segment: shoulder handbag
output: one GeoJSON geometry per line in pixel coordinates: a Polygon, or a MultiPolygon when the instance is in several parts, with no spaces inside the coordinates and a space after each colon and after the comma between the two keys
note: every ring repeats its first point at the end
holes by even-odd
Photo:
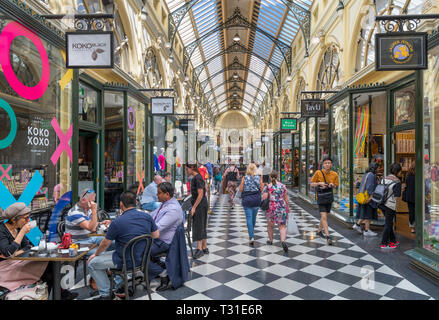
{"type": "MultiPolygon", "coordinates": [[[[334,201],[334,197],[332,188],[329,188],[323,189],[319,187],[317,187],[317,203],[320,205],[326,205],[330,204],[334,201]]],[[[325,181],[325,184],[327,184],[326,180],[325,175],[322,170],[320,170],[322,174],[325,181]]]]}
{"type": "Polygon", "coordinates": [[[253,178],[251,178],[253,183],[258,189],[257,191],[246,191],[242,192],[242,205],[246,207],[259,207],[261,204],[261,192],[260,194],[259,188],[253,178]]]}
{"type": "Polygon", "coordinates": [[[369,197],[369,196],[366,189],[366,192],[365,189],[368,177],[371,173],[370,171],[364,178],[364,179],[360,185],[359,191],[356,196],[356,199],[359,204],[364,205],[369,197]]]}

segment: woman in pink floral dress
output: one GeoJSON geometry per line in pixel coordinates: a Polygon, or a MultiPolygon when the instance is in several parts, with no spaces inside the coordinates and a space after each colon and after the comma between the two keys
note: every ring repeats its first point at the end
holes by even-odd
{"type": "Polygon", "coordinates": [[[277,181],[278,175],[276,171],[272,171],[270,175],[271,180],[270,184],[265,186],[263,193],[262,199],[266,199],[270,195],[270,204],[266,214],[267,220],[267,230],[269,239],[267,242],[268,246],[273,244],[274,225],[277,224],[279,228],[280,236],[281,241],[283,249],[286,253],[288,251],[288,247],[286,243],[287,229],[287,223],[289,210],[287,190],[284,184],[277,181]]]}

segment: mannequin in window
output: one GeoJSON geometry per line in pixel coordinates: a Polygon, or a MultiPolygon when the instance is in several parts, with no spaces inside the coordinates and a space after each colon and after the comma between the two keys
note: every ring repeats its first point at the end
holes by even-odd
{"type": "Polygon", "coordinates": [[[158,162],[160,167],[160,170],[164,171],[165,169],[165,161],[166,163],[164,153],[165,149],[164,148],[160,148],[160,154],[158,158],[158,162]]]}
{"type": "Polygon", "coordinates": [[[157,148],[155,145],[153,148],[153,159],[154,167],[154,171],[157,172],[160,170],[158,159],[157,152],[157,148]]]}

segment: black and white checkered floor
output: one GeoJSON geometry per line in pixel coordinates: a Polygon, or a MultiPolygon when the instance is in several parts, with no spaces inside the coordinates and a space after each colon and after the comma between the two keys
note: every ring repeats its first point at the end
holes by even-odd
{"type": "MultiPolygon", "coordinates": [[[[190,279],[180,289],[152,293],[152,300],[166,300],[203,299],[226,300],[238,299],[247,300],[259,299],[270,300],[328,300],[351,299],[383,300],[432,299],[429,295],[343,236],[330,228],[334,243],[330,246],[316,234],[319,221],[299,206],[291,202],[291,207],[300,231],[298,236],[288,236],[289,253],[283,253],[276,228],[274,245],[267,245],[266,218],[261,210],[258,214],[255,231],[255,246],[248,245],[248,236],[244,211],[239,205],[230,210],[227,194],[212,199],[212,209],[216,214],[209,216],[208,231],[208,245],[210,253],[197,260],[190,259],[191,267],[190,279]]],[[[78,278],[76,289],[80,294],[79,299],[90,299],[88,289],[83,287],[83,282],[78,278]]],[[[148,299],[146,292],[139,287],[133,299],[143,300],[148,299]]],[[[159,283],[155,279],[152,283],[153,292],[159,283]]],[[[79,277],[83,273],[78,270],[79,277]]]]}

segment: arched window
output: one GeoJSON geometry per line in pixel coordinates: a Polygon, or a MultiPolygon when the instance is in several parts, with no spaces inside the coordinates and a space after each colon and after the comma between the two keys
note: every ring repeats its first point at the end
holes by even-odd
{"type": "Polygon", "coordinates": [[[382,27],[378,21],[375,21],[375,16],[390,15],[418,14],[422,13],[422,8],[424,4],[425,0],[401,0],[397,1],[393,0],[377,0],[367,8],[368,12],[363,18],[362,25],[357,42],[358,46],[355,72],[360,70],[371,63],[373,63],[375,59],[375,34],[384,32],[382,27]]]}
{"type": "Polygon", "coordinates": [[[157,58],[153,49],[149,48],[147,51],[145,59],[145,84],[149,85],[150,88],[160,88],[162,85],[162,78],[158,64],[157,58]]]}
{"type": "Polygon", "coordinates": [[[296,97],[295,96],[296,106],[296,111],[300,111],[301,109],[301,96],[302,98],[301,92],[305,90],[306,84],[304,79],[302,78],[300,78],[300,79],[297,86],[296,97]]]}
{"type": "Polygon", "coordinates": [[[329,90],[337,86],[339,81],[339,72],[340,62],[338,52],[336,47],[333,45],[328,48],[323,57],[320,67],[317,79],[317,91],[324,91],[329,90]]]}

